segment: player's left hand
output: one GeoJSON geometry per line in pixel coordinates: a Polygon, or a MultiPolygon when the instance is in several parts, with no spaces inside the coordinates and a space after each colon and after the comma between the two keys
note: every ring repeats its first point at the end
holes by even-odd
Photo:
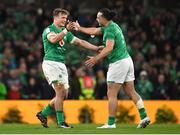
{"type": "Polygon", "coordinates": [[[93,67],[97,62],[97,59],[95,57],[89,56],[88,57],[89,59],[85,61],[85,65],[89,68],[93,67]]]}

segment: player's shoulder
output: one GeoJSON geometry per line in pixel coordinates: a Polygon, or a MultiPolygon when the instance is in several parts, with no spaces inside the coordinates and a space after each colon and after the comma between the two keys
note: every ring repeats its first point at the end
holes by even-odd
{"type": "Polygon", "coordinates": [[[119,25],[116,23],[112,21],[110,25],[107,27],[107,31],[108,31],[111,32],[109,31],[114,32],[118,30],[121,29],[119,25]]]}
{"type": "Polygon", "coordinates": [[[52,31],[52,25],[48,25],[50,26],[45,27],[43,31],[43,34],[47,34],[52,31]]]}
{"type": "Polygon", "coordinates": [[[108,28],[111,29],[115,29],[115,28],[119,27],[118,24],[112,21],[111,23],[110,21],[110,24],[108,28]]]}

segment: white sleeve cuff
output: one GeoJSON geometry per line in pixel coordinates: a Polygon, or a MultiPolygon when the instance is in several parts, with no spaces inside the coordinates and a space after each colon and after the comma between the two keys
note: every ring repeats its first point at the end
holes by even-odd
{"type": "Polygon", "coordinates": [[[55,35],[57,35],[53,32],[51,32],[47,34],[47,38],[48,40],[50,36],[55,35]]]}
{"type": "Polygon", "coordinates": [[[70,43],[73,44],[74,42],[77,38],[74,36],[70,43]]]}

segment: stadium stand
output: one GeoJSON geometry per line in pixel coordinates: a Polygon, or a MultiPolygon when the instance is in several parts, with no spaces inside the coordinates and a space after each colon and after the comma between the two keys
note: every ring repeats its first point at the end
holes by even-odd
{"type": "MultiPolygon", "coordinates": [[[[119,13],[115,20],[120,25],[123,30],[129,51],[134,61],[136,77],[136,87],[143,99],[163,99],[167,100],[172,99],[180,99],[180,12],[178,7],[166,8],[167,3],[161,6],[162,0],[157,3],[143,3],[137,0],[134,0],[131,4],[127,4],[122,0],[114,0],[107,2],[102,0],[96,1],[97,5],[93,4],[94,0],[83,2],[74,3],[70,0],[68,0],[63,3],[56,1],[54,4],[49,1],[44,2],[32,0],[28,1],[4,1],[6,0],[0,2],[0,80],[0,99],[48,99],[52,98],[54,94],[52,88],[47,83],[42,73],[41,64],[43,56],[43,48],[41,38],[42,31],[51,21],[52,9],[63,4],[64,8],[69,10],[71,14],[70,20],[78,20],[82,26],[97,26],[96,17],[97,10],[103,7],[114,9],[119,13]]],[[[92,52],[83,49],[79,49],[74,46],[71,46],[67,54],[67,64],[70,74],[70,85],[71,87],[69,95],[70,99],[78,99],[82,91],[80,86],[82,85],[79,81],[81,76],[79,70],[79,69],[83,67],[83,62],[87,55],[92,54],[92,52]]],[[[90,76],[96,80],[96,85],[94,88],[94,99],[106,99],[106,88],[105,79],[107,67],[105,61],[100,61],[93,69],[84,71],[90,76]]],[[[75,35],[95,44],[101,45],[101,37],[92,37],[80,33],[74,32],[75,35]]],[[[121,95],[119,98],[126,98],[121,95]]]]}

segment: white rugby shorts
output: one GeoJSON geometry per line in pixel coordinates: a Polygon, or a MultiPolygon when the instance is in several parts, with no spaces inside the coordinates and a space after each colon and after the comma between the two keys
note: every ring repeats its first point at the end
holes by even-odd
{"type": "Polygon", "coordinates": [[[107,82],[110,83],[119,83],[123,84],[125,82],[131,81],[135,80],[134,69],[133,61],[132,61],[131,57],[127,57],[129,58],[122,59],[113,63],[109,64],[109,66],[107,74],[107,82]]]}
{"type": "Polygon", "coordinates": [[[52,85],[53,82],[59,82],[64,85],[65,89],[68,89],[69,88],[68,75],[67,69],[64,63],[53,61],[48,60],[44,60],[42,64],[42,68],[45,76],[49,84],[52,85]]]}

